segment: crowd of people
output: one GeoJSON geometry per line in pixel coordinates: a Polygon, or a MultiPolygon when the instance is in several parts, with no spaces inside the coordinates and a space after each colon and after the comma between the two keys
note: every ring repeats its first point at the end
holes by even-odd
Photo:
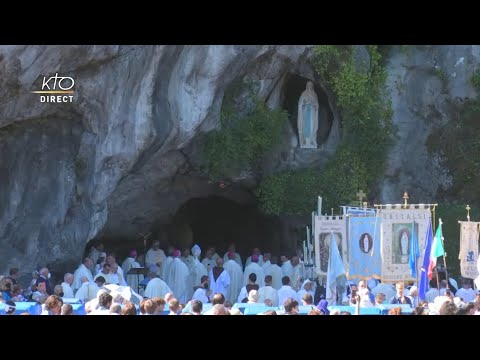
{"type": "MultiPolygon", "coordinates": [[[[412,314],[480,314],[480,297],[472,287],[471,280],[463,278],[460,289],[453,279],[432,282],[424,299],[419,299],[417,287],[412,284],[406,288],[404,283],[386,284],[374,279],[347,282],[340,297],[342,305],[353,306],[353,312],[330,307],[326,299],[326,278],[315,278],[306,272],[301,253],[290,256],[283,254],[279,257],[255,248],[244,263],[233,243],[221,257],[213,246],[208,248],[202,260],[199,245],[179,250],[170,245],[164,252],[159,241],[154,241],[144,256],[139,257],[133,248],[120,266],[113,252],[106,253],[102,243],[95,244],[74,273],[64,273],[63,282],[55,285],[52,281],[50,271],[47,267],[39,267],[33,273],[29,285],[24,288],[18,283],[19,269],[13,268],[0,281],[0,301],[4,303],[4,314],[15,314],[17,302],[29,301],[40,304],[44,315],[73,315],[72,301],[83,302],[86,313],[92,315],[147,315],[166,314],[215,315],[242,314],[237,304],[264,304],[267,309],[259,314],[270,315],[284,314],[289,315],[298,314],[301,307],[310,315],[361,314],[361,308],[381,307],[386,304],[408,304],[413,310],[412,314]],[[206,303],[210,308],[205,311],[206,303]]],[[[401,314],[405,311],[401,305],[390,310],[390,314],[401,314]]]]}

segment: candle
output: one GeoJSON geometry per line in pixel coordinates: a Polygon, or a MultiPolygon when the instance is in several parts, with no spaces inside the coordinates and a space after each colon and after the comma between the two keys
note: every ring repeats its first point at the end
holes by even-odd
{"type": "Polygon", "coordinates": [[[307,251],[305,243],[305,241],[303,241],[303,254],[304,252],[303,260],[306,261],[307,255],[307,251]]]}
{"type": "Polygon", "coordinates": [[[317,210],[317,214],[321,215],[322,205],[322,197],[320,196],[318,197],[317,210]]]}

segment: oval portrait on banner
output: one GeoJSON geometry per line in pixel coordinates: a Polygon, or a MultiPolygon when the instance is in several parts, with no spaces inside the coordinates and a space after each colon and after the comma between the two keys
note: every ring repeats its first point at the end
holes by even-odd
{"type": "Polygon", "coordinates": [[[365,253],[369,253],[371,250],[373,246],[373,240],[370,234],[368,233],[364,233],[360,236],[359,241],[359,246],[361,251],[365,253]]]}

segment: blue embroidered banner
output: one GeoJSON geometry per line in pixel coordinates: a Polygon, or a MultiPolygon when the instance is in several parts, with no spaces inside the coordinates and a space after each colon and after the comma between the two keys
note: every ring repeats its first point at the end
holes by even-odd
{"type": "Polygon", "coordinates": [[[380,243],[381,239],[380,235],[381,223],[381,218],[372,216],[349,216],[348,221],[348,225],[349,233],[348,237],[349,249],[349,264],[347,277],[350,279],[353,278],[367,279],[373,277],[379,279],[381,278],[381,252],[380,243]]]}

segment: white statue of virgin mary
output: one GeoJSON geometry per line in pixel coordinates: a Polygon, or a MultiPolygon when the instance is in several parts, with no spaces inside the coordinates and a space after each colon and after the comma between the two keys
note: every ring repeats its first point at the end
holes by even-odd
{"type": "Polygon", "coordinates": [[[313,82],[307,81],[306,90],[301,94],[298,105],[298,112],[297,121],[299,136],[299,143],[301,148],[317,148],[318,113],[319,108],[319,104],[317,96],[314,90],[313,82]]]}

